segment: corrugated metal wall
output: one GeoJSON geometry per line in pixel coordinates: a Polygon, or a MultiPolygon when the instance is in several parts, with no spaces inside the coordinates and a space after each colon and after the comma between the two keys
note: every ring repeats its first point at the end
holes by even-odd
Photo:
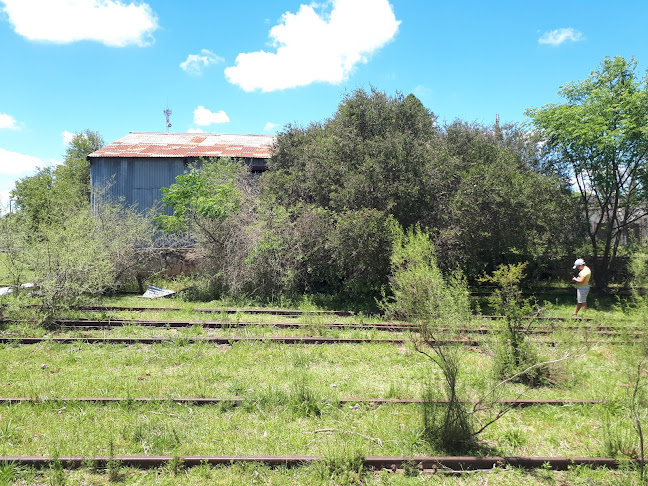
{"type": "MultiPolygon", "coordinates": [[[[91,185],[93,189],[93,206],[100,200],[119,201],[128,206],[134,206],[141,212],[145,212],[161,201],[162,195],[161,187],[168,187],[176,182],[176,177],[184,172],[186,168],[183,159],[167,158],[140,158],[136,159],[122,158],[92,158],[90,166],[91,172],[91,185]]],[[[164,214],[171,214],[171,209],[159,207],[164,214]]]]}

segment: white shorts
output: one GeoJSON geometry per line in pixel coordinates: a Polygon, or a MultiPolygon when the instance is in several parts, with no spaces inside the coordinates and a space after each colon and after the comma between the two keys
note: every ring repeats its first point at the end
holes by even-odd
{"type": "Polygon", "coordinates": [[[590,288],[589,284],[585,286],[576,288],[577,292],[577,303],[582,304],[582,303],[586,303],[588,294],[590,289],[590,288]]]}

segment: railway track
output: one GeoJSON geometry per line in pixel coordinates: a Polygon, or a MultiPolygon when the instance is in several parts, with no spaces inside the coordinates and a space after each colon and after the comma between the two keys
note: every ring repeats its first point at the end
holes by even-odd
{"type": "MultiPolygon", "coordinates": [[[[222,308],[196,308],[192,309],[194,312],[235,314],[240,313],[290,316],[314,315],[351,316],[355,315],[353,311],[311,310],[289,309],[253,308],[233,308],[226,307],[222,308]]],[[[72,307],[73,309],[87,311],[107,311],[111,310],[118,311],[180,311],[187,310],[179,307],[147,306],[124,306],[102,305],[81,305],[72,307]]]]}
{"type": "MultiPolygon", "coordinates": [[[[139,344],[184,343],[203,343],[221,345],[228,345],[241,342],[273,342],[283,344],[349,344],[376,343],[402,345],[408,343],[409,339],[380,339],[358,338],[344,338],[301,336],[289,336],[249,337],[233,336],[229,337],[181,337],[177,338],[159,337],[144,337],[140,338],[118,337],[46,337],[42,338],[28,337],[0,337],[0,344],[20,344],[27,345],[31,344],[52,343],[68,344],[73,343],[104,344],[124,344],[128,345],[139,344]]],[[[459,344],[473,346],[479,345],[476,341],[464,339],[436,340],[439,345],[452,344],[459,344]]]]}
{"type": "MultiPolygon", "coordinates": [[[[73,306],[72,309],[87,311],[126,311],[139,312],[152,311],[189,311],[202,313],[221,314],[244,314],[275,315],[287,317],[314,316],[333,316],[350,317],[358,315],[352,311],[328,310],[310,310],[294,309],[260,308],[233,308],[229,307],[217,308],[199,308],[187,309],[176,307],[154,306],[128,306],[106,305],[80,305],[78,306],[73,306]]],[[[579,316],[580,317],[528,316],[523,316],[522,319],[527,320],[544,321],[567,322],[589,322],[597,320],[592,318],[579,316]]],[[[475,315],[476,318],[495,320],[503,319],[505,316],[491,315],[475,315]]]]}
{"type": "MultiPolygon", "coordinates": [[[[291,345],[355,344],[381,344],[404,345],[412,341],[408,338],[341,338],[321,336],[268,336],[252,337],[248,336],[168,337],[153,336],[152,337],[38,337],[0,336],[0,344],[19,345],[30,345],[47,343],[70,344],[97,344],[148,345],[168,343],[173,344],[192,344],[201,343],[219,345],[230,345],[243,342],[261,342],[291,345]]],[[[439,339],[426,341],[429,343],[443,346],[448,345],[459,345],[473,347],[480,347],[485,343],[465,337],[454,339],[439,339]]],[[[529,342],[555,347],[564,344],[573,344],[594,345],[600,343],[600,340],[563,339],[559,340],[534,340],[529,342]]],[[[604,343],[615,345],[630,345],[642,343],[642,339],[612,340],[608,340],[604,343]]]]}
{"type": "Polygon", "coordinates": [[[207,321],[194,320],[184,321],[156,320],[97,320],[75,319],[60,319],[55,322],[61,326],[77,328],[93,329],[117,328],[129,325],[136,325],[144,327],[179,328],[188,328],[194,326],[200,326],[204,328],[212,328],[216,329],[246,327],[251,326],[267,326],[282,329],[311,329],[315,327],[322,327],[332,329],[354,329],[396,331],[408,331],[417,330],[415,325],[403,323],[374,323],[356,324],[334,323],[313,324],[298,322],[272,322],[250,321],[229,321],[225,320],[207,321]]]}
{"type": "MultiPolygon", "coordinates": [[[[455,474],[463,471],[488,470],[493,468],[510,466],[528,469],[545,468],[564,470],[576,465],[614,469],[620,465],[614,458],[584,457],[395,457],[367,457],[363,459],[365,468],[396,470],[414,464],[423,471],[455,474]]],[[[65,468],[76,468],[92,464],[103,467],[116,462],[121,465],[139,468],[156,468],[178,460],[187,467],[203,465],[230,465],[238,463],[260,463],[274,467],[283,466],[292,467],[327,460],[323,457],[307,456],[116,456],[81,457],[77,456],[51,457],[2,456],[0,462],[32,467],[50,467],[56,463],[65,468]]],[[[392,339],[342,338],[303,336],[241,337],[147,337],[143,338],[113,337],[61,337],[27,338],[0,337],[0,343],[35,344],[44,342],[118,344],[195,343],[199,342],[228,345],[238,342],[274,342],[285,344],[381,343],[402,345],[410,342],[410,338],[392,339]]],[[[315,327],[345,330],[350,329],[366,329],[398,332],[415,331],[416,325],[401,323],[342,323],[266,322],[215,320],[180,321],[160,320],[118,320],[62,319],[57,323],[66,328],[91,329],[115,328],[131,325],[175,329],[199,326],[206,328],[229,328],[249,326],[269,326],[288,329],[311,329],[315,327]]],[[[129,398],[113,397],[43,398],[15,397],[0,397],[0,404],[77,403],[89,403],[106,404],[128,402],[137,403],[174,403],[194,406],[228,404],[235,407],[253,399],[233,398],[165,398],[143,397],[129,398]]],[[[280,315],[284,317],[353,315],[322,311],[304,311],[284,310],[280,314],[274,309],[221,309],[193,309],[197,312],[212,313],[240,313],[280,315]]],[[[617,329],[613,326],[596,326],[588,319],[586,325],[555,326],[564,331],[590,331],[602,336],[638,336],[642,328],[617,329]]],[[[537,400],[508,400],[500,402],[513,407],[525,407],[537,405],[551,405],[560,406],[601,404],[600,400],[537,400]]],[[[356,398],[331,399],[341,405],[353,403],[368,404],[418,404],[423,401],[418,399],[356,398]]],[[[157,307],[98,306],[79,310],[160,311],[178,311],[187,309],[157,307]]],[[[474,328],[464,327],[451,329],[462,333],[486,335],[497,331],[486,326],[474,328]]],[[[480,346],[476,339],[439,339],[438,344],[460,344],[468,346],[480,346]]],[[[543,335],[556,332],[556,327],[542,326],[532,330],[531,334],[543,335]]],[[[566,318],[537,319],[541,323],[573,321],[566,318]]],[[[631,343],[636,341],[608,341],[612,343],[631,343]]],[[[481,316],[490,319],[501,319],[497,316],[481,316]]],[[[543,341],[549,345],[556,342],[543,341]]]]}
{"type": "MultiPolygon", "coordinates": [[[[610,469],[617,469],[621,464],[613,458],[595,457],[516,457],[430,456],[419,456],[407,457],[399,456],[385,457],[363,457],[364,468],[372,470],[397,470],[413,464],[424,471],[439,473],[460,473],[465,471],[488,470],[510,466],[529,470],[549,467],[553,470],[565,470],[575,466],[604,467],[610,469]]],[[[39,468],[50,467],[56,464],[68,469],[77,468],[91,464],[98,467],[106,467],[110,463],[118,463],[123,466],[145,469],[162,467],[171,462],[177,463],[180,461],[186,468],[206,464],[214,466],[231,465],[239,463],[257,463],[272,467],[297,467],[307,464],[326,461],[324,457],[310,456],[139,456],[86,457],[76,456],[46,457],[0,456],[0,463],[39,468]]]]}
{"type": "MultiPolygon", "coordinates": [[[[11,405],[19,404],[64,403],[96,403],[100,404],[123,403],[170,403],[186,405],[218,405],[222,404],[236,406],[255,400],[237,397],[231,398],[168,398],[134,397],[129,398],[117,397],[38,398],[22,397],[0,397],[0,404],[11,405]]],[[[516,399],[514,400],[498,400],[498,404],[506,405],[516,408],[523,408],[540,405],[558,406],[579,405],[593,405],[607,403],[602,400],[558,399],[516,399]]],[[[407,405],[424,403],[422,399],[368,398],[341,398],[332,400],[342,406],[348,404],[369,404],[374,405],[397,404],[407,405]]],[[[438,403],[448,403],[439,399],[438,403]]]]}
{"type": "MultiPolygon", "coordinates": [[[[416,332],[418,328],[417,324],[403,323],[378,322],[368,323],[342,323],[338,322],[313,324],[293,321],[289,322],[237,321],[220,320],[212,321],[192,320],[182,321],[160,320],[122,320],[60,319],[55,322],[60,326],[92,330],[124,327],[130,325],[159,328],[188,328],[194,326],[216,329],[235,328],[253,326],[266,326],[281,329],[311,329],[315,327],[343,330],[373,330],[389,332],[416,332]]],[[[590,325],[578,326],[571,326],[551,327],[538,327],[524,331],[529,334],[551,334],[557,331],[569,331],[590,332],[605,336],[620,336],[639,337],[643,330],[637,326],[622,328],[607,325],[595,326],[590,325]]],[[[485,327],[451,327],[439,326],[438,331],[451,331],[466,334],[495,334],[505,332],[504,330],[485,327]]]]}

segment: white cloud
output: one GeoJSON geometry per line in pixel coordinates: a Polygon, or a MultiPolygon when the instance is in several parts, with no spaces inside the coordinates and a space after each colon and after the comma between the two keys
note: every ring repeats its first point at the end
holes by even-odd
{"type": "Polygon", "coordinates": [[[275,130],[278,126],[278,124],[270,122],[267,122],[264,128],[263,127],[263,131],[270,132],[275,131],[275,130]]]}
{"type": "Polygon", "coordinates": [[[210,66],[224,61],[225,60],[212,52],[206,49],[202,49],[200,54],[190,54],[184,62],[180,63],[180,67],[187,73],[197,75],[201,75],[204,69],[210,66]]]}
{"type": "Polygon", "coordinates": [[[204,133],[202,129],[198,128],[191,128],[186,132],[189,133],[204,133]]]}
{"type": "Polygon", "coordinates": [[[582,33],[572,28],[561,28],[546,32],[538,39],[538,44],[545,44],[555,46],[557,46],[569,41],[578,42],[585,39],[582,33]]]}
{"type": "Polygon", "coordinates": [[[208,109],[202,106],[198,106],[194,112],[194,122],[196,125],[205,126],[213,124],[224,123],[228,123],[230,120],[226,113],[221,110],[217,112],[212,112],[208,109]]]}
{"type": "Polygon", "coordinates": [[[129,45],[146,46],[153,42],[152,34],[158,27],[157,17],[148,4],[139,2],[127,2],[119,0],[1,0],[5,4],[4,11],[17,33],[29,40],[64,44],[79,41],[96,41],[109,46],[120,47],[129,45]]]}
{"type": "Polygon", "coordinates": [[[225,69],[226,78],[230,83],[238,85],[245,91],[259,90],[266,92],[307,85],[316,82],[339,83],[347,79],[353,68],[359,63],[366,63],[373,53],[395,37],[400,23],[396,18],[388,0],[333,0],[333,6],[329,16],[317,15],[313,5],[302,5],[296,14],[288,12],[283,15],[280,23],[271,29],[269,35],[276,53],[261,51],[239,54],[236,59],[236,65],[225,69]]]}
{"type": "Polygon", "coordinates": [[[430,98],[433,94],[433,90],[423,85],[417,85],[414,89],[414,95],[419,98],[430,98]]]}
{"type": "Polygon", "coordinates": [[[17,129],[19,128],[15,119],[11,116],[7,114],[4,114],[0,113],[0,129],[17,129]]]}
{"type": "Polygon", "coordinates": [[[70,132],[66,130],[62,132],[63,144],[66,146],[70,145],[74,138],[78,136],[87,139],[87,135],[85,132],[81,132],[73,133],[75,132],[70,132]]]}
{"type": "Polygon", "coordinates": [[[75,136],[77,134],[67,131],[63,131],[62,133],[63,139],[63,143],[65,146],[69,145],[75,136]]]}
{"type": "Polygon", "coordinates": [[[36,157],[10,151],[0,148],[0,175],[17,175],[34,171],[38,169],[51,165],[58,163],[54,161],[44,161],[36,157]]]}

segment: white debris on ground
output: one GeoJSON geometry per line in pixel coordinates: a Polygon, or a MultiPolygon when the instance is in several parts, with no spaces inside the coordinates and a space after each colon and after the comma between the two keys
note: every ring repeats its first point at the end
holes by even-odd
{"type": "MultiPolygon", "coordinates": [[[[4,296],[14,291],[14,287],[0,287],[0,296],[4,296]]],[[[19,286],[22,288],[34,288],[36,285],[33,283],[26,283],[19,286]]]]}
{"type": "Polygon", "coordinates": [[[148,298],[153,299],[168,296],[176,293],[175,291],[151,285],[148,285],[146,292],[141,296],[144,298],[148,298]]]}

